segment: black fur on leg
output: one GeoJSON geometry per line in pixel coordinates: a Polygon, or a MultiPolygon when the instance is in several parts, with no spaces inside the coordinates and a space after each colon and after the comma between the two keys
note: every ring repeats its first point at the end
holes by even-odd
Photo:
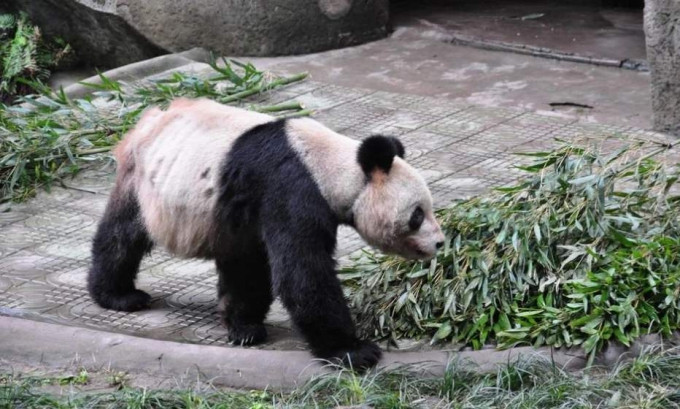
{"type": "Polygon", "coordinates": [[[219,275],[218,284],[218,295],[223,324],[228,328],[229,341],[237,345],[250,345],[260,343],[266,339],[267,333],[263,322],[273,300],[269,263],[264,245],[259,237],[258,210],[258,191],[247,166],[243,166],[237,160],[229,159],[222,171],[218,200],[215,212],[215,223],[217,227],[211,245],[219,275]]]}
{"type": "Polygon", "coordinates": [[[139,205],[133,192],[125,191],[117,187],[112,194],[93,241],[92,254],[92,265],[88,275],[88,289],[91,296],[97,304],[104,308],[123,311],[136,311],[147,307],[150,302],[151,298],[148,294],[135,288],[134,282],[143,256],[151,250],[152,243],[140,218],[139,205]]]}
{"type": "Polygon", "coordinates": [[[229,248],[229,252],[216,255],[216,263],[219,276],[218,285],[219,308],[222,313],[223,324],[229,329],[228,336],[231,343],[238,345],[251,345],[263,342],[267,335],[263,322],[273,301],[271,286],[269,267],[266,254],[261,244],[254,244],[250,246],[241,246],[232,241],[229,246],[223,245],[220,249],[229,248]]]}

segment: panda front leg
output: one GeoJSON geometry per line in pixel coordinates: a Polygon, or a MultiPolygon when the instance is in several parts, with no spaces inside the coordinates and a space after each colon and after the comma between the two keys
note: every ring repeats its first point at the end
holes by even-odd
{"type": "Polygon", "coordinates": [[[266,239],[273,284],[275,292],[291,315],[296,326],[303,335],[315,356],[361,370],[374,366],[381,359],[381,351],[375,343],[357,338],[354,324],[335,270],[335,262],[332,255],[332,249],[326,248],[316,234],[286,234],[285,230],[281,229],[266,234],[266,239]]]}
{"type": "Polygon", "coordinates": [[[273,300],[270,276],[270,271],[266,252],[262,243],[252,243],[246,246],[241,245],[216,256],[216,264],[218,272],[218,308],[221,312],[224,325],[228,328],[228,335],[230,342],[239,345],[249,345],[261,343],[266,339],[267,333],[263,323],[273,300]]]}
{"type": "Polygon", "coordinates": [[[91,296],[97,304],[104,308],[123,311],[135,311],[145,308],[150,302],[151,298],[146,292],[136,289],[134,282],[143,256],[151,250],[152,243],[141,219],[137,198],[132,191],[127,191],[117,186],[112,193],[106,208],[104,216],[100,222],[93,241],[92,254],[92,265],[88,274],[88,289],[91,296]]]}

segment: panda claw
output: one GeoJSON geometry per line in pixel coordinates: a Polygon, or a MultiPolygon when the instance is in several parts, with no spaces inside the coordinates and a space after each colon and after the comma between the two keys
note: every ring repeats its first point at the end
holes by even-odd
{"type": "Polygon", "coordinates": [[[339,351],[326,358],[331,362],[338,363],[348,368],[359,372],[363,372],[370,368],[375,366],[380,360],[382,356],[382,352],[376,344],[370,341],[364,340],[357,340],[355,345],[351,348],[347,348],[339,351]]]}
{"type": "Polygon", "coordinates": [[[249,324],[245,325],[233,326],[229,329],[228,338],[231,344],[234,345],[245,346],[258,344],[264,342],[267,336],[267,332],[265,326],[261,324],[249,324]]]}

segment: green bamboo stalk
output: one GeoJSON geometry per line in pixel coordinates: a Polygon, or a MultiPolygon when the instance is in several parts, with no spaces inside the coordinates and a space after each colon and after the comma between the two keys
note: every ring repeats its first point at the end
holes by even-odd
{"type": "Polygon", "coordinates": [[[300,103],[296,101],[292,101],[294,102],[289,102],[275,105],[254,107],[254,111],[265,113],[269,113],[294,110],[301,110],[305,107],[300,103]]]}
{"type": "Polygon", "coordinates": [[[300,81],[306,78],[309,75],[306,73],[301,73],[288,77],[280,78],[275,80],[268,84],[262,85],[219,99],[219,102],[226,103],[232,102],[243,99],[247,97],[264,91],[268,91],[281,86],[300,81]]]}
{"type": "Polygon", "coordinates": [[[298,117],[309,116],[313,114],[313,110],[305,109],[299,111],[287,114],[277,116],[277,118],[293,118],[298,117]]]}
{"type": "Polygon", "coordinates": [[[76,155],[79,156],[86,156],[91,155],[108,152],[114,147],[112,146],[106,146],[108,147],[103,147],[76,151],[76,155]]]}

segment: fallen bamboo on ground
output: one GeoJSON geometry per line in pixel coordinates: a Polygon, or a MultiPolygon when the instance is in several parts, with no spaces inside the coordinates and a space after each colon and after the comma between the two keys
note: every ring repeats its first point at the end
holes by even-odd
{"type": "MultiPolygon", "coordinates": [[[[17,102],[21,105],[9,107],[0,105],[0,203],[11,201],[21,201],[33,195],[36,189],[76,174],[85,166],[100,155],[108,153],[119,140],[125,131],[133,127],[142,111],[150,106],[165,106],[178,97],[195,98],[210,98],[223,103],[239,101],[249,96],[270,91],[305,79],[306,73],[280,78],[265,83],[266,76],[252,65],[231,62],[241,69],[232,70],[230,66],[218,68],[219,77],[206,79],[175,72],[170,78],[142,86],[126,86],[101,74],[102,83],[97,85],[96,97],[112,103],[101,107],[87,99],[70,99],[61,91],[53,91],[47,88],[41,89],[42,95],[24,97],[17,102]],[[218,85],[229,85],[220,89],[218,85]]],[[[260,112],[281,113],[280,117],[304,116],[311,114],[312,110],[306,110],[300,102],[291,101],[283,103],[263,106],[251,105],[249,109],[260,112]]]]}

